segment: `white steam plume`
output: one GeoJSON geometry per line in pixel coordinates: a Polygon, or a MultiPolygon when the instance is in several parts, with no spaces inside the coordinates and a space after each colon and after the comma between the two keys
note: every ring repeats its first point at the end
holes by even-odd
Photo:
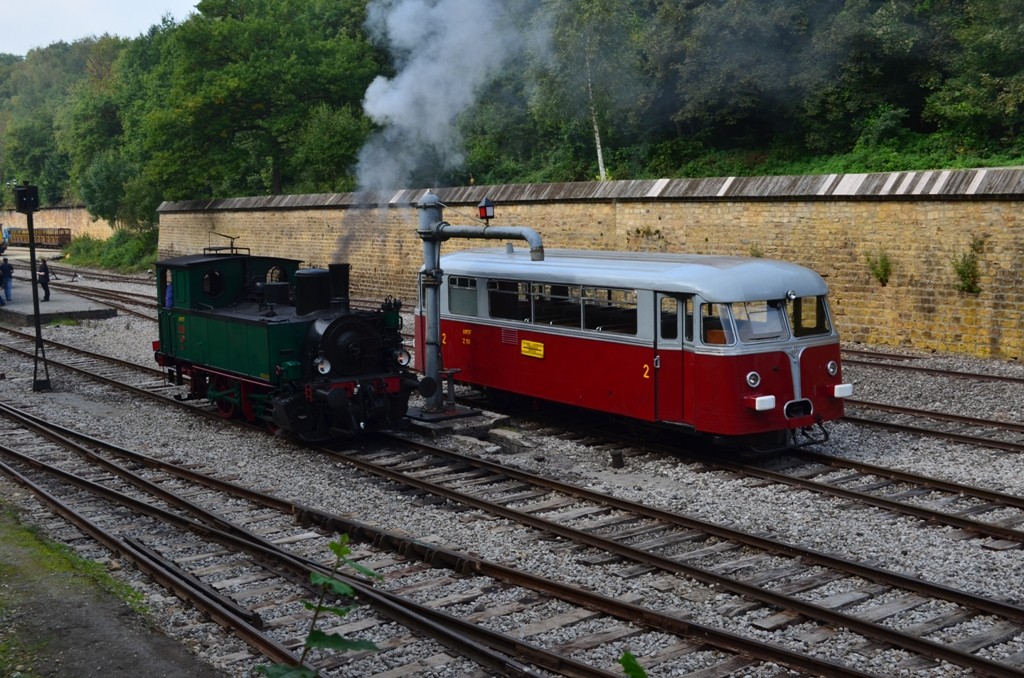
{"type": "Polygon", "coordinates": [[[357,172],[360,189],[374,191],[408,188],[419,172],[431,169],[433,178],[463,162],[462,146],[455,127],[456,117],[472,104],[477,94],[522,48],[522,39],[507,14],[507,3],[500,0],[372,0],[369,5],[367,25],[372,35],[392,52],[398,73],[394,78],[377,77],[367,89],[364,100],[364,112],[384,129],[371,137],[360,153],[357,172]]]}

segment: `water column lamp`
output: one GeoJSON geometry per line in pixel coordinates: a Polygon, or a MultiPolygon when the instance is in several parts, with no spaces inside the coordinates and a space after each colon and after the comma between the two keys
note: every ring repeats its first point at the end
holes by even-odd
{"type": "Polygon", "coordinates": [[[478,205],[479,218],[485,221],[485,225],[489,225],[489,220],[493,218],[495,213],[494,207],[494,203],[485,196],[478,205]]]}

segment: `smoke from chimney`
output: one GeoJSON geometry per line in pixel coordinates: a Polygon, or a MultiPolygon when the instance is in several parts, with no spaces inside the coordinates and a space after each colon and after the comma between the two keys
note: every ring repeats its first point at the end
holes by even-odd
{"type": "Polygon", "coordinates": [[[379,191],[407,188],[421,173],[432,172],[431,179],[463,163],[463,150],[456,128],[457,117],[473,103],[480,89],[501,72],[511,59],[522,52],[524,39],[510,13],[521,3],[498,0],[371,0],[368,9],[367,28],[376,41],[392,52],[397,72],[393,78],[377,77],[367,89],[364,99],[364,112],[383,128],[372,136],[361,151],[356,171],[360,190],[379,191]]]}

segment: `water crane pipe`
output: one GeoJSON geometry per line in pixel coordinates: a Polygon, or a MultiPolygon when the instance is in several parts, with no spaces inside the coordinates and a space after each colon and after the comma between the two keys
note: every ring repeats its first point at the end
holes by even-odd
{"type": "MultiPolygon", "coordinates": [[[[499,227],[453,226],[443,220],[443,205],[438,196],[428,190],[417,204],[419,215],[417,233],[423,241],[423,266],[420,273],[425,320],[424,355],[424,375],[441,385],[440,322],[440,289],[443,273],[440,267],[440,248],[443,241],[453,238],[498,239],[517,239],[526,241],[530,246],[531,261],[544,261],[544,250],[540,235],[532,228],[515,226],[499,227]]],[[[439,388],[434,394],[427,398],[423,410],[430,412],[443,412],[443,389],[439,388]]]]}

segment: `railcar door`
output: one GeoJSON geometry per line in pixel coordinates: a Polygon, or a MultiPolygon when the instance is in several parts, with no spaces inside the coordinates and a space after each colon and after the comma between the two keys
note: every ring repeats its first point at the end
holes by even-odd
{"type": "Polygon", "coordinates": [[[684,343],[692,340],[692,297],[657,292],[656,298],[655,367],[656,420],[668,422],[683,422],[683,399],[684,343]]]}

